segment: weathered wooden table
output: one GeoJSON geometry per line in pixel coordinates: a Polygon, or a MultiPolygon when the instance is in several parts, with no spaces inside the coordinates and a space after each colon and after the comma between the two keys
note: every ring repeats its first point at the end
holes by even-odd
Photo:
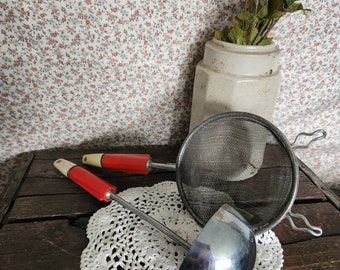
{"type": "MultiPolygon", "coordinates": [[[[81,165],[81,158],[84,153],[98,152],[98,149],[93,150],[57,150],[23,154],[1,165],[8,183],[0,197],[0,269],[79,269],[81,252],[87,246],[86,228],[89,217],[97,210],[107,204],[98,201],[71,181],[63,177],[53,166],[53,161],[61,157],[72,161],[81,165]]],[[[306,233],[293,231],[286,220],[280,223],[274,230],[280,240],[284,250],[284,269],[340,269],[340,219],[339,204],[333,196],[312,171],[301,163],[299,192],[292,210],[305,215],[313,225],[321,226],[324,234],[320,237],[314,237],[306,233]]],[[[134,175],[95,168],[89,169],[97,175],[117,186],[120,191],[137,186],[151,186],[161,180],[175,181],[175,172],[155,172],[147,176],[134,175]]],[[[132,153],[149,153],[160,162],[174,162],[176,158],[178,147],[128,147],[130,148],[112,149],[110,151],[132,153]]]]}

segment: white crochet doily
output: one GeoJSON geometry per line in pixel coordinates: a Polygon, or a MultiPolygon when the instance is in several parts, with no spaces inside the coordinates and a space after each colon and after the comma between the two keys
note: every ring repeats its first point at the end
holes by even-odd
{"type": "MultiPolygon", "coordinates": [[[[158,269],[177,270],[186,254],[186,250],[180,246],[174,243],[153,227],[114,201],[108,206],[99,210],[91,217],[87,229],[88,245],[83,251],[81,258],[81,269],[115,269],[138,270],[146,269],[151,270],[158,269]]],[[[154,218],[163,223],[190,243],[194,241],[201,229],[185,209],[178,193],[176,183],[167,181],[148,187],[131,188],[118,194],[120,196],[154,218]]],[[[257,251],[255,269],[280,269],[283,264],[283,252],[279,241],[272,230],[256,237],[257,251]]]]}

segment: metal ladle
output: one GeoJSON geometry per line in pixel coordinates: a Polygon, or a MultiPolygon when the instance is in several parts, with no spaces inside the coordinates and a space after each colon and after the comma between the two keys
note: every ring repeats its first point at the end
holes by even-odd
{"type": "Polygon", "coordinates": [[[98,199],[102,201],[109,201],[114,200],[121,205],[135,214],[166,235],[178,244],[184,247],[189,252],[182,264],[180,270],[185,270],[190,263],[198,263],[196,269],[201,270],[246,269],[250,269],[254,263],[256,255],[256,248],[253,231],[238,212],[228,205],[223,205],[211,218],[204,227],[202,231],[192,246],[179,236],[161,223],[151,217],[138,209],[117,195],[116,194],[116,187],[106,182],[102,179],[81,167],[71,162],[64,159],[59,159],[54,162],[54,166],[64,175],[76,183],[98,199]],[[201,255],[198,257],[194,254],[201,255]],[[199,264],[197,260],[199,257],[199,264]]]}
{"type": "Polygon", "coordinates": [[[188,270],[192,269],[199,270],[222,270],[226,269],[230,270],[249,269],[253,269],[256,257],[256,244],[254,234],[246,220],[233,208],[227,204],[225,204],[216,212],[206,224],[199,235],[194,242],[178,270],[188,270]]]}

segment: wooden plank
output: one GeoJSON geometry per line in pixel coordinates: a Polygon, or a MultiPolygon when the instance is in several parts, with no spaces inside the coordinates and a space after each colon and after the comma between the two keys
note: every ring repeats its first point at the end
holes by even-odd
{"type": "Polygon", "coordinates": [[[314,185],[311,181],[304,173],[300,171],[299,174],[299,185],[298,192],[296,198],[296,202],[315,201],[313,202],[322,201],[327,201],[327,198],[322,191],[319,190],[317,186],[314,185]]]}
{"type": "Polygon", "coordinates": [[[304,269],[315,270],[326,269],[330,270],[332,269],[336,270],[340,269],[340,235],[335,236],[318,238],[307,241],[285,245],[283,246],[284,262],[283,270],[293,270],[304,269]]]}
{"type": "MultiPolygon", "coordinates": [[[[83,189],[70,180],[62,176],[62,178],[52,178],[34,177],[26,178],[17,196],[28,196],[45,195],[68,194],[87,193],[83,189]]],[[[159,182],[164,181],[176,181],[176,176],[174,172],[167,172],[154,174],[150,174],[145,176],[139,175],[123,175],[112,177],[108,176],[107,170],[97,169],[99,170],[90,170],[94,173],[105,180],[114,185],[117,186],[119,192],[124,190],[128,188],[140,186],[151,186],[159,182]]]]}
{"type": "MultiPolygon", "coordinates": [[[[10,224],[4,225],[0,232],[0,269],[79,269],[80,252],[85,246],[87,241],[83,230],[69,225],[69,220],[63,220],[64,216],[72,220],[80,217],[78,226],[84,229],[87,223],[87,217],[97,210],[108,204],[99,202],[84,191],[71,181],[63,177],[53,166],[53,161],[60,157],[67,158],[80,164],[82,155],[86,153],[99,152],[91,150],[73,150],[68,149],[60,151],[42,151],[37,154],[27,175],[9,216],[10,224]],[[69,234],[75,234],[73,239],[69,234]]],[[[327,198],[310,181],[307,175],[300,173],[300,186],[297,197],[298,204],[293,206],[293,211],[304,214],[313,225],[321,226],[324,231],[323,237],[317,238],[306,233],[293,231],[287,221],[283,221],[274,229],[283,246],[285,255],[285,269],[300,269],[305,264],[307,269],[336,269],[339,259],[332,250],[339,250],[338,238],[340,234],[340,221],[339,212],[331,203],[324,202],[327,198]],[[308,256],[309,244],[322,247],[310,251],[314,256],[308,256]]],[[[161,181],[175,181],[175,173],[165,172],[156,172],[147,176],[141,176],[106,170],[100,168],[86,167],[91,171],[104,179],[117,186],[120,191],[137,186],[150,186],[161,181]]],[[[175,161],[178,149],[166,147],[135,147],[125,148],[113,149],[109,152],[144,153],[151,153],[155,160],[161,162],[175,161]]]]}
{"type": "Polygon", "coordinates": [[[299,159],[300,168],[309,178],[327,197],[337,208],[339,211],[340,209],[340,197],[329,187],[323,182],[321,180],[307,165],[300,160],[299,159]]]}
{"type": "Polygon", "coordinates": [[[0,186],[0,225],[2,224],[7,213],[13,201],[18,188],[26,172],[34,157],[34,155],[29,153],[24,153],[10,159],[0,165],[0,170],[1,174],[0,175],[1,179],[0,184],[5,182],[4,187],[0,186]]]}
{"type": "MultiPolygon", "coordinates": [[[[340,235],[340,213],[333,205],[328,202],[324,202],[320,203],[316,203],[304,204],[293,205],[292,210],[294,213],[298,213],[304,215],[309,221],[312,225],[321,227],[323,231],[323,237],[333,235],[340,235]]],[[[302,241],[315,238],[315,236],[305,232],[297,231],[293,230],[286,219],[274,228],[274,231],[280,240],[281,244],[287,244],[302,241]]],[[[300,227],[305,225],[300,222],[295,223],[300,227]]]]}
{"type": "Polygon", "coordinates": [[[55,220],[53,221],[7,224],[0,231],[0,268],[3,270],[12,269],[10,270],[35,269],[80,269],[80,256],[82,251],[87,245],[87,240],[85,230],[69,225],[69,220],[55,220]]]}
{"type": "MultiPolygon", "coordinates": [[[[55,168],[53,164],[54,160],[35,160],[32,164],[30,169],[28,173],[27,174],[27,178],[63,178],[64,176],[55,168]]],[[[126,173],[110,170],[105,170],[105,169],[88,166],[82,164],[80,158],[79,160],[67,159],[70,161],[85,168],[94,173],[97,174],[99,173],[102,177],[104,175],[108,177],[112,177],[122,176],[126,175],[126,173]]]]}
{"type": "Polygon", "coordinates": [[[9,215],[8,220],[10,222],[14,222],[28,220],[50,219],[64,217],[73,217],[83,215],[90,215],[102,207],[106,206],[108,204],[99,201],[90,195],[88,194],[64,194],[62,195],[34,196],[32,197],[23,197],[17,198],[9,215]]]}
{"type": "Polygon", "coordinates": [[[177,157],[178,152],[180,147],[179,145],[169,146],[163,146],[152,145],[148,146],[132,146],[116,147],[106,148],[104,147],[100,149],[96,148],[85,147],[72,149],[73,148],[66,148],[49,150],[39,151],[35,152],[37,160],[54,160],[60,158],[70,159],[74,160],[77,159],[81,159],[82,155],[92,153],[99,153],[103,152],[110,153],[143,153],[150,154],[152,158],[160,162],[162,161],[175,162],[177,157]]]}
{"type": "Polygon", "coordinates": [[[31,196],[61,194],[69,194],[86,193],[86,191],[82,189],[77,185],[73,182],[66,178],[44,178],[39,177],[35,178],[26,178],[21,187],[17,195],[21,197],[24,196],[31,196]]]}
{"type": "MultiPolygon", "coordinates": [[[[99,168],[95,168],[90,166],[82,165],[81,159],[83,154],[89,153],[93,153],[105,151],[105,150],[89,150],[83,149],[79,150],[75,150],[65,149],[67,150],[49,151],[45,151],[37,152],[36,155],[35,161],[32,165],[26,177],[58,178],[63,176],[54,168],[53,163],[56,159],[60,158],[64,158],[84,167],[100,176],[114,177],[128,175],[134,175],[112,170],[106,170],[99,168]]],[[[177,147],[153,146],[155,147],[144,147],[146,148],[140,147],[120,148],[108,150],[105,152],[126,153],[146,153],[150,154],[153,159],[158,162],[176,162],[177,153],[178,151],[177,147]]],[[[155,170],[156,174],[159,171],[155,170]]]]}

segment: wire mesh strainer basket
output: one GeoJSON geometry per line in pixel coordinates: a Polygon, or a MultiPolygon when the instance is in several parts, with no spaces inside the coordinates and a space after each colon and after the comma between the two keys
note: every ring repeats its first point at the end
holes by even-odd
{"type": "Polygon", "coordinates": [[[199,224],[204,225],[222,204],[229,204],[239,211],[248,221],[256,234],[269,230],[278,224],[289,212],[294,202],[298,187],[299,177],[297,160],[289,142],[280,130],[268,121],[254,114],[239,112],[228,112],[211,117],[191,132],[183,144],[179,153],[176,164],[178,189],[182,199],[189,212],[199,224]]]}

